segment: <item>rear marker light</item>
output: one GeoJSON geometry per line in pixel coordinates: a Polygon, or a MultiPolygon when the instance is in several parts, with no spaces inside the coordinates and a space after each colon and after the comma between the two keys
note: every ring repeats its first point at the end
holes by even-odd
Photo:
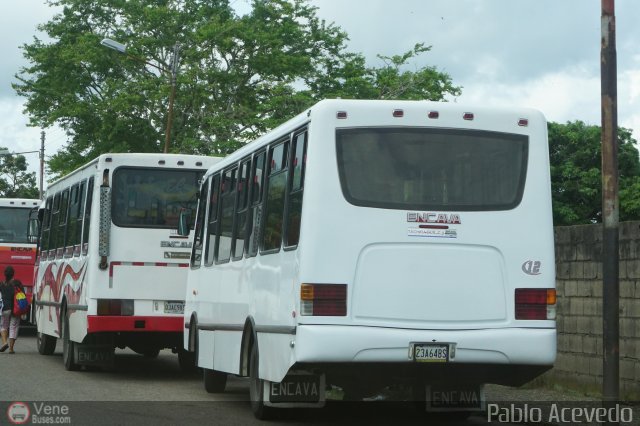
{"type": "Polygon", "coordinates": [[[474,120],[474,114],[472,113],[468,112],[463,114],[463,119],[469,121],[474,120]]]}
{"type": "Polygon", "coordinates": [[[345,111],[338,111],[336,114],[336,118],[339,119],[346,119],[347,117],[347,112],[345,111]]]}
{"type": "Polygon", "coordinates": [[[433,119],[438,119],[439,117],[439,112],[437,111],[430,111],[428,114],[428,118],[433,119]]]}
{"type": "Polygon", "coordinates": [[[518,120],[518,126],[525,127],[529,126],[528,125],[528,119],[527,119],[522,118],[518,120]]]}
{"type": "Polygon", "coordinates": [[[515,290],[515,319],[520,320],[554,320],[556,317],[556,307],[557,297],[555,289],[533,288],[519,288],[515,290]]]}
{"type": "Polygon", "coordinates": [[[97,304],[97,315],[118,316],[130,316],[134,314],[134,307],[133,300],[113,299],[98,299],[97,304]]]}
{"type": "Polygon", "coordinates": [[[346,308],[347,286],[344,284],[302,284],[300,293],[301,301],[300,314],[304,316],[346,316],[346,308]]]}
{"type": "Polygon", "coordinates": [[[399,109],[397,109],[393,111],[393,117],[399,118],[403,117],[404,113],[403,110],[399,109]]]}

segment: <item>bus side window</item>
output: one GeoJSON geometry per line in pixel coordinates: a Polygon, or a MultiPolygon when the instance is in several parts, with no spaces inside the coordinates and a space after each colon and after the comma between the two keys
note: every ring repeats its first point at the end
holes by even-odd
{"type": "Polygon", "coordinates": [[[51,214],[53,202],[53,197],[51,196],[47,198],[43,215],[41,230],[40,257],[49,257],[47,252],[50,248],[50,240],[51,214]]]}
{"type": "Polygon", "coordinates": [[[218,173],[213,177],[210,191],[208,216],[207,220],[208,224],[207,229],[207,236],[205,250],[205,266],[211,266],[214,261],[216,234],[218,223],[218,205],[220,189],[220,174],[218,173]]]}
{"type": "Polygon", "coordinates": [[[197,214],[195,223],[194,240],[191,258],[191,266],[194,268],[200,268],[202,261],[202,257],[204,237],[205,221],[205,215],[209,192],[209,188],[211,184],[211,177],[202,185],[197,209],[197,214]]]}
{"type": "Polygon", "coordinates": [[[262,237],[262,242],[261,247],[264,252],[270,252],[279,250],[282,242],[282,237],[284,214],[287,176],[286,162],[288,142],[282,142],[271,147],[269,151],[269,169],[266,194],[265,207],[265,219],[262,237]]]}
{"type": "Polygon", "coordinates": [[[235,204],[237,191],[236,178],[238,167],[232,169],[225,171],[220,194],[221,205],[220,210],[220,216],[218,226],[218,236],[216,242],[217,251],[216,258],[216,262],[225,262],[230,260],[232,247],[232,234],[235,204]]]}
{"type": "Polygon", "coordinates": [[[79,255],[82,235],[82,228],[84,209],[86,182],[87,181],[82,181],[79,186],[77,209],[74,219],[75,224],[75,228],[73,238],[71,243],[74,247],[74,255],[79,255]]]}
{"type": "Polygon", "coordinates": [[[247,253],[248,257],[256,256],[258,252],[259,246],[258,245],[262,219],[262,201],[263,197],[262,192],[264,184],[266,152],[262,151],[254,155],[254,159],[250,179],[251,184],[250,193],[250,205],[249,212],[250,216],[248,220],[246,233],[248,242],[247,253]]]}
{"type": "Polygon", "coordinates": [[[65,251],[65,255],[73,255],[73,247],[76,243],[75,242],[76,235],[77,219],[79,211],[80,204],[79,183],[72,186],[70,194],[69,208],[67,230],[67,238],[65,251]]]}
{"type": "Polygon", "coordinates": [[[61,193],[59,192],[55,194],[53,201],[51,218],[50,227],[50,233],[48,247],[52,252],[48,255],[55,257],[56,250],[58,238],[59,228],[58,226],[59,222],[60,211],[61,197],[61,193]]]}
{"type": "Polygon", "coordinates": [[[285,238],[285,247],[296,247],[299,241],[303,194],[304,175],[306,162],[306,138],[307,134],[306,131],[295,136],[292,146],[291,162],[290,167],[290,181],[289,196],[287,200],[287,214],[285,238]]]}
{"type": "Polygon", "coordinates": [[[82,231],[82,254],[85,255],[88,253],[88,244],[90,225],[90,221],[92,208],[92,204],[94,184],[94,177],[91,177],[88,182],[87,189],[87,194],[85,198],[86,204],[84,211],[82,231]]]}
{"type": "Polygon", "coordinates": [[[68,188],[62,192],[62,195],[60,205],[58,220],[58,229],[56,233],[56,248],[60,250],[57,251],[57,256],[61,256],[64,250],[67,234],[66,236],[68,217],[69,201],[70,189],[68,188]]]}
{"type": "Polygon", "coordinates": [[[233,248],[233,259],[237,260],[242,258],[245,248],[245,237],[247,224],[248,198],[251,164],[250,158],[242,161],[239,171],[237,182],[237,200],[236,215],[234,223],[232,246],[233,248]]]}

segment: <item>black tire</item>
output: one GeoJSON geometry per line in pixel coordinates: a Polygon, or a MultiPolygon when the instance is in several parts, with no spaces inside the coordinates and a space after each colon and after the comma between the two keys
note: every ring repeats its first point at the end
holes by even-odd
{"type": "Polygon", "coordinates": [[[37,348],[39,353],[43,355],[52,355],[55,350],[57,342],[57,338],[44,334],[40,332],[37,332],[37,348]]]}
{"type": "Polygon", "coordinates": [[[197,361],[196,353],[187,351],[183,349],[178,349],[178,360],[181,371],[185,373],[192,373],[197,370],[196,359],[197,361]]]}
{"type": "Polygon", "coordinates": [[[148,348],[150,349],[145,349],[142,353],[142,354],[145,358],[154,359],[158,357],[159,356],[160,350],[159,348],[148,348]]]}
{"type": "Polygon", "coordinates": [[[265,406],[264,401],[264,380],[259,378],[259,357],[257,343],[255,340],[251,347],[249,363],[249,372],[250,382],[249,384],[251,408],[254,415],[257,419],[263,420],[267,420],[273,417],[274,413],[274,408],[265,406]]]}
{"type": "Polygon", "coordinates": [[[66,370],[71,371],[76,371],[81,367],[76,363],[74,354],[75,350],[75,343],[70,339],[69,328],[69,322],[67,314],[65,309],[62,316],[62,327],[63,353],[63,362],[66,370]]]}
{"type": "Polygon", "coordinates": [[[215,370],[207,369],[203,369],[203,379],[205,390],[209,393],[220,393],[224,392],[226,386],[227,378],[227,373],[222,372],[215,370]]]}

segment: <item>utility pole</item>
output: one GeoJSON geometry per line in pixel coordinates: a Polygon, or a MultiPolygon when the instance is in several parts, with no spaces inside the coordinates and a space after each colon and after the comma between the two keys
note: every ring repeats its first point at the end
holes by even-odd
{"type": "Polygon", "coordinates": [[[40,160],[40,165],[39,188],[39,197],[41,201],[43,198],[43,192],[44,172],[44,163],[45,159],[44,154],[45,150],[44,145],[45,147],[45,132],[41,130],[41,137],[40,160]]]}
{"type": "Polygon", "coordinates": [[[614,0],[602,0],[601,30],[602,34],[601,47],[601,103],[602,125],[602,205],[603,227],[603,398],[605,402],[617,401],[619,397],[619,236],[618,157],[617,124],[617,74],[615,32],[615,7],[614,0]]]}
{"type": "Polygon", "coordinates": [[[171,90],[169,100],[167,121],[165,137],[165,143],[163,152],[168,153],[169,149],[173,119],[174,111],[174,102],[176,91],[176,83],[178,68],[179,54],[180,48],[180,44],[176,42],[173,53],[171,68],[170,73],[171,71],[170,79],[171,77],[171,90]]]}

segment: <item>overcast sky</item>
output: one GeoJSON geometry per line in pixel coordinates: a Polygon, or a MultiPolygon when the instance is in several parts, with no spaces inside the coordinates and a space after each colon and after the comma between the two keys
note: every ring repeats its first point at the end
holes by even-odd
{"type": "MultiPolygon", "coordinates": [[[[420,41],[432,46],[432,50],[418,58],[411,66],[434,66],[450,74],[455,84],[462,86],[462,95],[452,102],[507,106],[526,106],[540,109],[550,121],[564,122],[582,120],[590,124],[600,124],[600,70],[601,0],[309,0],[317,6],[320,17],[339,26],[350,35],[349,50],[364,53],[371,65],[382,65],[376,54],[389,56],[404,53],[420,41]]],[[[25,64],[19,46],[32,41],[38,24],[48,21],[55,12],[40,0],[0,0],[3,10],[0,16],[0,50],[3,56],[0,62],[0,145],[17,152],[39,150],[40,130],[26,127],[28,120],[22,113],[24,99],[18,97],[10,86],[16,72],[25,64]]],[[[640,138],[640,0],[616,0],[616,25],[618,73],[618,105],[619,125],[633,129],[634,139],[640,138]]],[[[51,155],[65,143],[65,135],[59,129],[47,129],[46,155],[51,155]]],[[[250,0],[232,0],[239,11],[245,10],[250,0]]],[[[36,171],[38,159],[37,154],[27,154],[27,159],[36,171]]]]}

